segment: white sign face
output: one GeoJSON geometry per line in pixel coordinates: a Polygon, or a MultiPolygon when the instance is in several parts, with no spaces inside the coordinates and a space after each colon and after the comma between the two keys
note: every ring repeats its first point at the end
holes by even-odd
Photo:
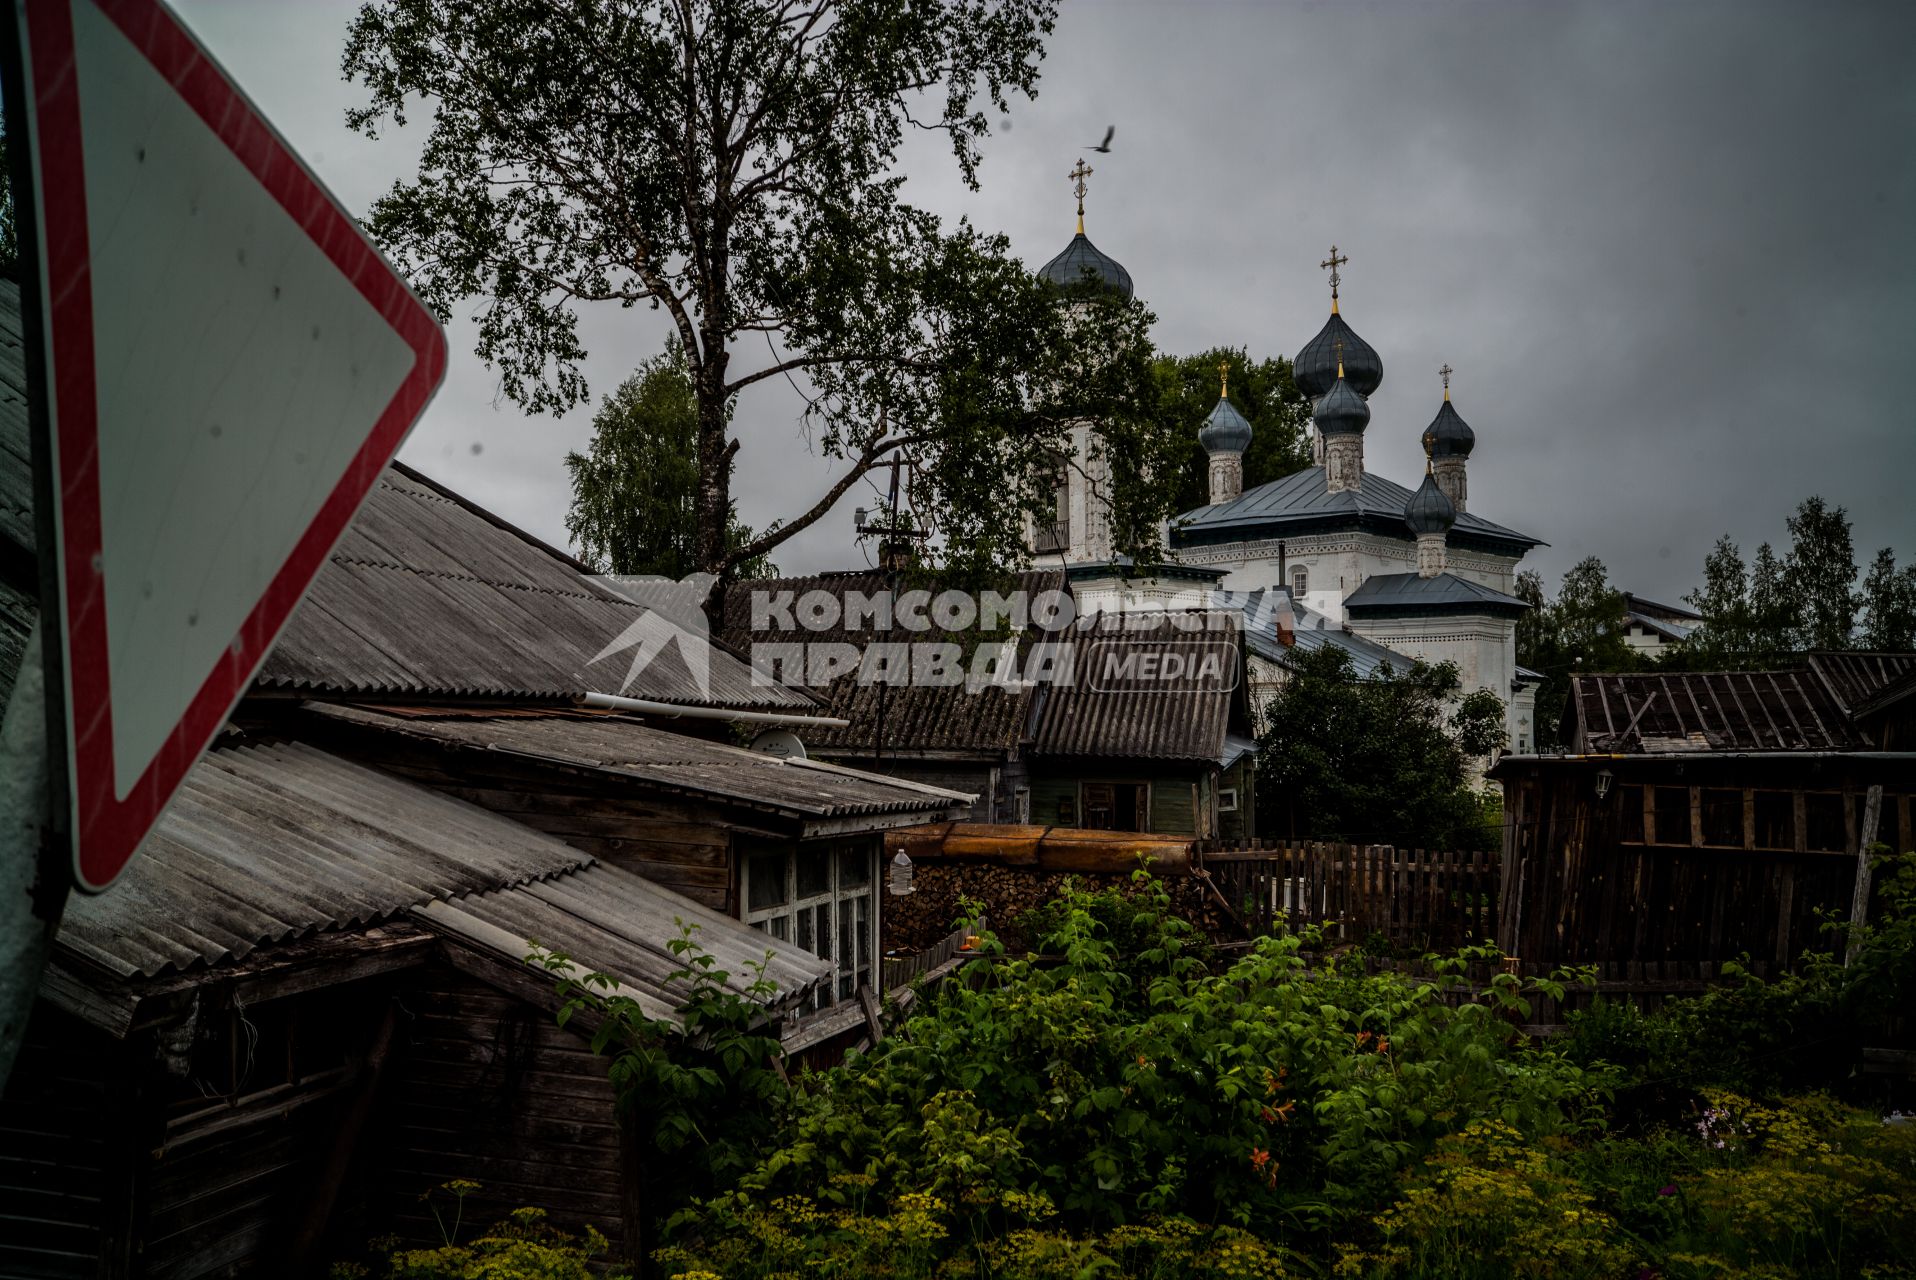
{"type": "Polygon", "coordinates": [[[54,472],[76,876],[85,888],[110,882],[248,683],[291,609],[444,374],[444,335],[352,222],[164,7],[153,0],[23,0],[49,378],[51,430],[42,454],[54,472]]]}

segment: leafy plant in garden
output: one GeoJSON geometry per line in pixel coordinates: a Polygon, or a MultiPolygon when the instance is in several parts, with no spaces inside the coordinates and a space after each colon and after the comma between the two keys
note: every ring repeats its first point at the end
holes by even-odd
{"type": "Polygon", "coordinates": [[[1562,989],[1501,974],[1484,998],[1466,998],[1464,970],[1487,950],[1439,962],[1426,982],[1305,965],[1300,936],[1268,937],[1235,963],[1219,963],[1172,907],[1163,885],[1140,871],[1129,895],[1070,887],[1046,915],[1045,960],[996,958],[974,962],[959,981],[946,983],[899,1035],[823,1078],[801,1103],[787,1139],[729,1194],[680,1220],[688,1245],[724,1237],[740,1216],[789,1194],[815,1195],[823,1211],[894,1215],[907,1197],[932,1194],[947,1208],[951,1239],[974,1253],[1019,1227],[1005,1208],[1009,1197],[1043,1194],[1066,1230],[1082,1234],[1174,1215],[1243,1228],[1275,1242],[1314,1238],[1388,1195],[1396,1171],[1414,1165],[1439,1139],[1481,1116],[1500,1115],[1532,1136],[1579,1132],[1591,1124],[1609,1077],[1517,1036],[1507,1018],[1524,1016],[1525,991],[1562,989]]]}
{"type": "Polygon", "coordinates": [[[520,1208],[468,1243],[459,1242],[458,1211],[467,1195],[479,1189],[479,1184],[458,1179],[440,1186],[456,1203],[452,1225],[439,1217],[446,1238],[441,1246],[422,1249],[384,1248],[377,1271],[356,1263],[336,1263],[331,1270],[332,1280],[601,1280],[630,1280],[627,1271],[605,1269],[610,1244],[601,1233],[588,1225],[582,1237],[561,1231],[548,1224],[544,1209],[520,1208]]]}

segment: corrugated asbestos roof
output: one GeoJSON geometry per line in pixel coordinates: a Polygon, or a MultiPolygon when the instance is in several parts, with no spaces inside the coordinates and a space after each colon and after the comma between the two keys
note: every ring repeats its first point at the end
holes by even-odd
{"type": "Polygon", "coordinates": [[[1032,750],[1033,755],[1151,759],[1215,763],[1226,755],[1230,732],[1248,729],[1243,713],[1242,639],[1236,614],[1228,611],[1102,615],[1085,621],[1060,638],[1073,649],[1071,682],[1047,685],[1032,750]],[[1221,678],[1159,679],[1169,657],[1189,661],[1206,655],[1229,656],[1221,678]],[[1200,629],[1182,628],[1196,619],[1200,629]]]}
{"type": "Polygon", "coordinates": [[[928,822],[968,807],[974,796],[816,761],[784,758],[655,729],[628,718],[587,713],[496,716],[438,713],[429,708],[401,709],[314,704],[309,709],[332,719],[458,746],[516,753],[552,763],[606,771],[640,783],[808,819],[924,813],[928,822]]]}
{"type": "Polygon", "coordinates": [[[1823,682],[1837,702],[1848,713],[1854,715],[1873,703],[1884,692],[1916,672],[1916,652],[1816,651],[1807,655],[1809,667],[1823,682]]]}
{"type": "MultiPolygon", "coordinates": [[[[1274,533],[1289,525],[1366,521],[1409,541],[1411,535],[1402,522],[1413,491],[1374,472],[1364,471],[1358,490],[1329,493],[1323,466],[1315,466],[1255,487],[1228,502],[1202,507],[1177,517],[1172,526],[1174,544],[1218,541],[1218,534],[1232,531],[1243,537],[1255,536],[1251,530],[1268,526],[1274,533]]],[[[1540,540],[1466,512],[1458,515],[1451,536],[1512,544],[1517,551],[1544,544],[1540,540]]]]}
{"type": "Polygon", "coordinates": [[[190,773],[175,802],[110,893],[72,898],[58,937],[59,948],[118,978],[146,977],[245,957],[256,948],[330,930],[355,928],[408,912],[457,934],[463,912],[481,916],[495,928],[487,944],[511,961],[523,960],[530,939],[573,953],[581,963],[657,995],[681,962],[666,951],[661,922],[677,917],[701,924],[700,940],[729,972],[742,975],[741,963],[776,952],[772,976],[792,995],[823,974],[822,962],[631,873],[604,866],[558,840],[474,806],[298,743],[278,743],[210,751],[190,773]]]}
{"type": "MultiPolygon", "coordinates": [[[[886,632],[844,625],[843,600],[856,591],[869,598],[885,590],[886,573],[870,571],[736,583],[728,592],[724,639],[738,652],[749,654],[754,644],[851,642],[862,653],[872,641],[928,643],[951,639],[968,652],[977,634],[952,636],[894,628],[886,632]],[[787,630],[772,624],[753,630],[752,600],[755,592],[791,593],[794,602],[814,591],[828,593],[841,601],[839,625],[821,630],[787,630]]],[[[1032,692],[995,685],[961,685],[888,687],[883,695],[884,745],[887,751],[952,751],[1001,755],[1015,751],[1026,733],[1032,692]]],[[[826,702],[825,715],[850,721],[847,729],[805,728],[798,731],[808,745],[823,751],[869,751],[877,734],[880,697],[877,685],[848,674],[815,692],[826,702]]],[[[997,589],[1003,594],[1023,590],[1027,600],[1066,587],[1063,570],[1023,572],[997,589]]],[[[904,581],[899,591],[922,589],[937,594],[938,585],[904,581]]]]}
{"type": "Polygon", "coordinates": [[[1579,675],[1571,679],[1570,710],[1577,717],[1571,738],[1573,751],[1655,754],[1692,751],[1779,751],[1867,749],[1871,744],[1856,732],[1820,680],[1806,669],[1721,673],[1625,674],[1579,675]]]}
{"type": "Polygon", "coordinates": [[[647,611],[592,580],[572,562],[401,466],[386,470],[259,672],[262,687],[364,694],[567,698],[593,690],[679,703],[817,711],[816,702],[799,691],[755,682],[747,664],[730,654],[693,642],[711,656],[709,689],[700,690],[675,644],[669,645],[623,688],[632,653],[623,651],[592,660],[647,611]]]}
{"type": "Polygon", "coordinates": [[[1344,600],[1347,613],[1390,615],[1419,612],[1476,612],[1515,615],[1526,611],[1530,607],[1521,600],[1446,571],[1426,579],[1415,573],[1380,574],[1370,576],[1344,600]]]}

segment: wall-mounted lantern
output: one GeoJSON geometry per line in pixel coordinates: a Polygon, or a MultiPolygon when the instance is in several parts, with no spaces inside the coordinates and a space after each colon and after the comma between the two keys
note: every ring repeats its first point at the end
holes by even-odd
{"type": "Polygon", "coordinates": [[[1599,801],[1605,800],[1610,791],[1613,780],[1613,774],[1609,769],[1598,770],[1595,779],[1595,793],[1599,801]]]}

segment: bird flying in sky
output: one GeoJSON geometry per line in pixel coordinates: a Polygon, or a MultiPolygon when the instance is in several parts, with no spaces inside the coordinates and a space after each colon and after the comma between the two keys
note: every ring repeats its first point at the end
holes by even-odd
{"type": "Polygon", "coordinates": [[[1115,133],[1115,126],[1108,126],[1107,131],[1101,143],[1093,145],[1090,150],[1104,153],[1108,153],[1112,150],[1110,145],[1115,133]]]}

